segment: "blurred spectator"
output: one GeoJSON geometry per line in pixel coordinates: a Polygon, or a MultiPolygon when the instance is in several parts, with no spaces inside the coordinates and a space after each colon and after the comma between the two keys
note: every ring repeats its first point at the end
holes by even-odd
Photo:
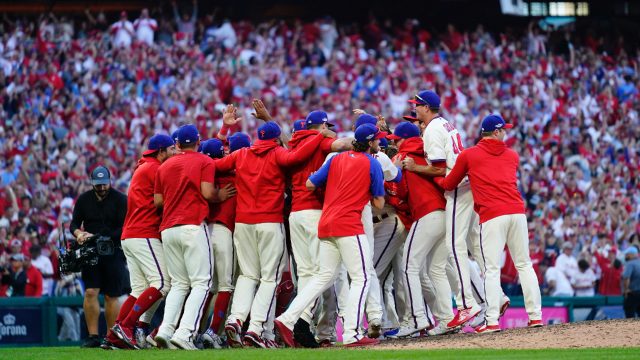
{"type": "Polygon", "coordinates": [[[558,296],[571,297],[575,294],[571,283],[564,273],[556,267],[549,267],[545,273],[545,279],[547,286],[547,295],[554,296],[558,296]]]}
{"type": "Polygon", "coordinates": [[[54,271],[52,263],[49,257],[43,255],[40,245],[35,244],[29,249],[31,261],[31,266],[39,270],[43,280],[42,283],[42,296],[51,296],[53,293],[54,280],[53,279],[54,271]]]}
{"type": "Polygon", "coordinates": [[[594,255],[601,270],[601,276],[599,284],[598,293],[602,295],[618,296],[622,295],[621,288],[621,278],[623,270],[621,261],[617,259],[615,249],[608,251],[607,257],[603,256],[599,251],[595,251],[594,255]]]}
{"type": "Polygon", "coordinates": [[[638,248],[631,246],[625,252],[625,268],[622,276],[623,280],[624,309],[626,318],[633,318],[640,317],[640,259],[638,259],[638,248]]]}
{"type": "Polygon", "coordinates": [[[42,294],[42,276],[36,268],[31,266],[30,259],[22,254],[20,253],[11,255],[10,260],[10,265],[8,268],[4,268],[2,275],[2,284],[8,285],[8,289],[5,295],[12,297],[21,297],[25,296],[34,297],[40,297],[42,294]]]}
{"type": "Polygon", "coordinates": [[[572,279],[575,273],[578,272],[578,266],[577,259],[573,255],[573,244],[570,242],[565,242],[562,246],[562,252],[557,258],[555,263],[555,267],[558,271],[562,272],[567,279],[572,279]]]}
{"type": "Polygon", "coordinates": [[[133,26],[135,30],[136,34],[136,40],[149,46],[152,46],[154,41],[154,34],[158,27],[156,20],[149,17],[149,12],[147,8],[144,8],[141,12],[140,17],[134,21],[133,26]]]}
{"type": "Polygon", "coordinates": [[[132,23],[127,19],[127,13],[123,10],[120,15],[120,19],[115,23],[111,25],[110,30],[113,40],[113,46],[116,48],[130,48],[134,34],[134,27],[132,23]]]}
{"type": "Polygon", "coordinates": [[[177,8],[176,1],[172,1],[172,5],[174,16],[178,31],[176,35],[177,39],[183,40],[187,43],[191,43],[193,41],[194,35],[196,28],[196,23],[198,11],[197,10],[197,0],[193,0],[193,12],[191,16],[188,15],[188,13],[184,12],[181,18],[177,8]]]}
{"type": "Polygon", "coordinates": [[[573,288],[575,292],[575,296],[579,297],[594,296],[595,294],[595,288],[596,278],[595,274],[591,268],[589,263],[586,259],[582,259],[578,261],[578,271],[574,272],[570,280],[573,288]]]}

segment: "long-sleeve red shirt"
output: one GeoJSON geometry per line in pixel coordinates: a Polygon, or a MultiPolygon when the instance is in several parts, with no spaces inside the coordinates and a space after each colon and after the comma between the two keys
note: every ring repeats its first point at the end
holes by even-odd
{"type": "Polygon", "coordinates": [[[127,200],[127,212],[123,226],[122,239],[135,238],[153,238],[160,239],[161,210],[157,209],[154,204],[154,194],[156,173],[161,164],[155,157],[144,157],[138,161],[138,165],[134,172],[129,189],[127,200]]]}
{"type": "Polygon", "coordinates": [[[517,171],[519,163],[519,158],[516,152],[507,148],[504,142],[496,139],[483,138],[477,145],[464,150],[457,158],[455,166],[444,179],[438,178],[437,182],[446,190],[453,191],[466,175],[468,175],[476,209],[480,217],[480,224],[499,216],[513,214],[525,214],[524,202],[517,187],[517,171]]]}
{"type": "Polygon", "coordinates": [[[227,172],[236,169],[236,184],[237,193],[236,222],[248,224],[270,223],[279,223],[283,222],[285,175],[286,168],[300,164],[309,158],[318,147],[324,138],[319,132],[316,137],[294,151],[283,149],[275,140],[258,140],[249,148],[244,148],[236,151],[215,163],[216,171],[227,172]]]}

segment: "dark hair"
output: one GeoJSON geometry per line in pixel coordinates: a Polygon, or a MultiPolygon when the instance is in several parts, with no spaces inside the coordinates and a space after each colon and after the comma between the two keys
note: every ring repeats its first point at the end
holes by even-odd
{"type": "Polygon", "coordinates": [[[590,266],[587,260],[583,259],[582,259],[578,261],[578,266],[581,271],[586,271],[589,267],[590,266]]]}
{"type": "Polygon", "coordinates": [[[493,132],[494,131],[484,131],[486,132],[481,132],[482,137],[485,137],[492,136],[493,132]]]}
{"type": "Polygon", "coordinates": [[[369,151],[370,146],[369,142],[359,142],[355,140],[352,143],[353,147],[353,151],[358,152],[366,152],[368,149],[369,151]]]}
{"type": "Polygon", "coordinates": [[[196,147],[197,142],[193,142],[195,143],[180,143],[179,145],[181,149],[195,149],[196,147]]]}
{"type": "Polygon", "coordinates": [[[313,130],[318,129],[324,124],[307,124],[306,127],[307,130],[313,130]]]}
{"type": "Polygon", "coordinates": [[[618,259],[616,259],[613,261],[613,265],[615,269],[620,269],[622,265],[622,262],[618,259]]]}

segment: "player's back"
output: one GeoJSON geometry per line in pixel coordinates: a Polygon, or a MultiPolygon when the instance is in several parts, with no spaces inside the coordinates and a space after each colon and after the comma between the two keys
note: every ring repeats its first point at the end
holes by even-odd
{"type": "Polygon", "coordinates": [[[460,135],[457,129],[452,124],[442,117],[438,116],[431,121],[423,133],[424,149],[426,156],[431,163],[446,161],[447,175],[455,164],[457,157],[464,149],[460,135]]]}
{"type": "Polygon", "coordinates": [[[123,227],[122,238],[159,238],[159,227],[161,218],[153,202],[153,198],[156,173],[161,164],[155,157],[142,158],[137,168],[134,172],[129,189],[128,196],[127,213],[123,227]]]}
{"type": "Polygon", "coordinates": [[[327,179],[325,198],[322,215],[319,225],[319,237],[342,236],[350,236],[364,233],[361,216],[364,206],[370,201],[371,195],[370,189],[371,183],[371,162],[375,161],[372,157],[364,153],[351,151],[347,151],[339,154],[330,159],[331,163],[327,179]]]}

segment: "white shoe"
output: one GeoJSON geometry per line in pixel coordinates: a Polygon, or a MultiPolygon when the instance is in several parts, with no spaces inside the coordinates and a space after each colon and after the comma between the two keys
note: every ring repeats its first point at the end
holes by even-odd
{"type": "Polygon", "coordinates": [[[134,336],[136,341],[136,345],[141,349],[145,349],[150,347],[150,344],[147,343],[145,334],[143,329],[139,328],[138,327],[135,331],[134,336]]]}
{"type": "Polygon", "coordinates": [[[429,325],[427,324],[423,326],[421,326],[415,327],[415,326],[405,323],[403,324],[402,324],[397,333],[395,336],[397,338],[402,338],[409,337],[416,333],[418,333],[422,330],[427,328],[429,325]]]}
{"type": "Polygon", "coordinates": [[[184,350],[199,350],[192,341],[187,340],[179,338],[174,335],[170,340],[170,343],[174,345],[178,348],[184,350]]]}
{"type": "Polygon", "coordinates": [[[169,336],[165,334],[158,333],[155,337],[154,339],[158,348],[161,349],[168,349],[173,350],[178,349],[175,345],[170,342],[170,336],[169,336]]]}
{"type": "Polygon", "coordinates": [[[158,347],[157,343],[154,338],[150,335],[147,335],[145,340],[147,345],[153,347],[158,347]]]}
{"type": "Polygon", "coordinates": [[[474,329],[484,324],[485,320],[486,310],[486,306],[482,306],[482,310],[481,311],[472,321],[467,324],[474,329]]]}
{"type": "Polygon", "coordinates": [[[206,332],[201,335],[201,338],[205,349],[222,349],[223,347],[223,343],[221,338],[211,329],[207,329],[206,332]]]}
{"type": "Polygon", "coordinates": [[[435,327],[426,333],[430,336],[434,336],[450,334],[455,333],[458,329],[458,327],[449,328],[444,321],[438,323],[435,327]]]}

